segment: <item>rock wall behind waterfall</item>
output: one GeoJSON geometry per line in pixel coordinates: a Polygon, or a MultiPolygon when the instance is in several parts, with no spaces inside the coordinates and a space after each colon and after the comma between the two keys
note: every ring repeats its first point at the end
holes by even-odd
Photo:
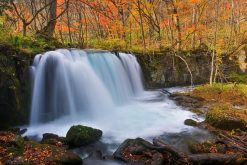
{"type": "Polygon", "coordinates": [[[29,115],[30,96],[29,79],[29,66],[32,60],[31,55],[12,46],[3,44],[0,44],[0,130],[14,125],[27,123],[29,115]]]}
{"type": "MultiPolygon", "coordinates": [[[[174,86],[181,86],[190,85],[190,75],[185,64],[182,60],[177,57],[175,57],[171,51],[168,50],[161,53],[151,54],[137,54],[136,56],[142,68],[144,77],[144,81],[147,88],[152,88],[174,86]]],[[[208,83],[210,74],[211,66],[211,51],[206,48],[202,48],[193,51],[181,52],[181,56],[186,60],[192,72],[193,76],[193,80],[194,84],[208,83]]],[[[224,64],[222,67],[222,69],[227,78],[230,74],[232,72],[238,73],[242,73],[241,72],[238,62],[237,64],[234,60],[230,60],[228,56],[225,57],[227,58],[223,58],[224,64]]]]}

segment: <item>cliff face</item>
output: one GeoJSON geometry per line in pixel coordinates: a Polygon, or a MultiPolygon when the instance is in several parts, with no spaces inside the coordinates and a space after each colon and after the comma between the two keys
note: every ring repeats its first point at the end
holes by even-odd
{"type": "MultiPolygon", "coordinates": [[[[173,86],[184,85],[191,85],[191,79],[190,74],[187,68],[185,63],[179,58],[175,56],[172,52],[167,51],[159,54],[137,55],[137,57],[142,67],[143,71],[144,78],[146,83],[146,87],[150,88],[161,87],[173,86]]],[[[204,83],[208,81],[210,73],[210,63],[211,59],[210,52],[206,51],[196,51],[189,54],[183,53],[183,57],[186,61],[192,73],[193,77],[193,83],[196,84],[204,83]]]]}
{"type": "MultiPolygon", "coordinates": [[[[137,58],[141,65],[143,70],[143,75],[145,82],[147,88],[151,88],[175,86],[180,86],[191,85],[191,77],[186,65],[181,59],[176,56],[170,51],[160,53],[152,54],[147,54],[143,55],[141,54],[137,54],[137,58]]],[[[193,84],[200,84],[209,82],[210,73],[211,69],[211,51],[204,49],[193,50],[195,51],[185,52],[181,52],[180,54],[186,61],[192,73],[193,77],[193,84]]],[[[226,79],[232,72],[242,74],[241,66],[237,60],[232,60],[227,56],[223,58],[223,64],[221,67],[222,72],[224,73],[225,77],[221,77],[224,82],[226,79]]]]}
{"type": "Polygon", "coordinates": [[[29,110],[30,101],[29,70],[29,66],[32,60],[31,55],[15,48],[9,45],[4,44],[0,44],[0,122],[0,129],[3,129],[9,126],[14,125],[26,123],[28,122],[29,110]]]}

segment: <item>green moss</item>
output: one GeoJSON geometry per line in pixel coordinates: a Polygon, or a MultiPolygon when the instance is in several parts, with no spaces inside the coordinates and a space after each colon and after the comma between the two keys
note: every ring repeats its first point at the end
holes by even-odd
{"type": "Polygon", "coordinates": [[[240,83],[247,83],[247,75],[245,74],[239,74],[235,72],[231,72],[229,76],[230,81],[240,83]]]}
{"type": "Polygon", "coordinates": [[[75,125],[77,126],[72,126],[69,130],[66,135],[66,141],[67,141],[69,145],[77,147],[77,146],[81,146],[89,144],[97,141],[101,138],[102,134],[102,131],[100,130],[85,126],[79,125],[75,125]]]}
{"type": "Polygon", "coordinates": [[[186,119],[184,122],[185,125],[192,126],[197,126],[197,122],[195,120],[191,119],[186,119]]]}
{"type": "Polygon", "coordinates": [[[246,125],[245,121],[240,118],[239,117],[235,115],[234,110],[229,110],[229,107],[228,107],[224,105],[222,106],[217,106],[210,110],[206,115],[206,119],[205,121],[215,127],[221,129],[228,130],[239,129],[244,130],[246,129],[246,125]]]}
{"type": "Polygon", "coordinates": [[[203,111],[199,109],[192,109],[191,112],[201,115],[199,114],[203,114],[203,111]]]}
{"type": "Polygon", "coordinates": [[[237,91],[244,93],[242,94],[247,95],[247,88],[246,84],[243,84],[239,83],[241,84],[227,83],[222,84],[220,83],[216,83],[211,86],[207,84],[205,85],[201,85],[196,87],[195,90],[203,92],[209,92],[207,93],[214,92],[224,92],[234,90],[239,90],[237,91]]]}

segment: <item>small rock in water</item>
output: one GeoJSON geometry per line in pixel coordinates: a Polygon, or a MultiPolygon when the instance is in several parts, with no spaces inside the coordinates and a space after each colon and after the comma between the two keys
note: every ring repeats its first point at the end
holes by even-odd
{"type": "Polygon", "coordinates": [[[197,126],[197,122],[195,120],[191,119],[186,119],[184,122],[185,125],[192,126],[197,126]]]}
{"type": "Polygon", "coordinates": [[[66,135],[66,140],[69,145],[73,147],[78,147],[90,144],[91,143],[93,143],[99,140],[101,137],[103,133],[101,130],[92,128],[90,127],[79,125],[75,125],[77,126],[72,126],[69,130],[66,135]]]}

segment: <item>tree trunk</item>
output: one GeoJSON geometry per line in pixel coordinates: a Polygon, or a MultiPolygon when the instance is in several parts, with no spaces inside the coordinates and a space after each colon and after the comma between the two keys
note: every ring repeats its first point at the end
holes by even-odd
{"type": "Polygon", "coordinates": [[[196,35],[195,28],[196,30],[196,5],[193,5],[192,18],[192,26],[194,27],[194,31],[192,36],[192,40],[191,43],[192,49],[195,49],[195,45],[196,35]]]}
{"type": "Polygon", "coordinates": [[[173,0],[172,3],[173,9],[173,13],[175,16],[173,18],[175,23],[177,35],[177,39],[176,46],[178,50],[181,50],[182,40],[181,28],[180,23],[180,19],[178,15],[178,10],[175,3],[176,3],[176,0],[173,0]]]}
{"type": "Polygon", "coordinates": [[[146,47],[145,36],[143,24],[143,20],[141,12],[140,0],[138,0],[138,11],[140,19],[140,23],[142,36],[143,44],[145,51],[146,49],[146,47]]]}
{"type": "Polygon", "coordinates": [[[27,30],[28,24],[26,22],[22,22],[23,26],[23,36],[26,36],[27,34],[27,30]]]}
{"type": "Polygon", "coordinates": [[[55,29],[57,21],[57,13],[56,15],[57,9],[57,0],[48,0],[48,3],[51,3],[51,5],[49,9],[49,19],[46,27],[44,32],[48,37],[52,37],[55,31],[55,29]]]}
{"type": "Polygon", "coordinates": [[[215,68],[214,70],[216,63],[216,48],[217,40],[218,24],[219,8],[219,0],[217,0],[215,8],[215,14],[216,12],[215,19],[215,23],[214,36],[213,47],[214,45],[213,52],[211,60],[211,67],[210,80],[210,84],[212,87],[214,78],[214,74],[215,68]]]}
{"type": "Polygon", "coordinates": [[[69,40],[70,44],[72,44],[72,40],[71,29],[71,25],[69,15],[69,10],[67,10],[66,13],[67,19],[67,23],[69,35],[69,40]]]}

